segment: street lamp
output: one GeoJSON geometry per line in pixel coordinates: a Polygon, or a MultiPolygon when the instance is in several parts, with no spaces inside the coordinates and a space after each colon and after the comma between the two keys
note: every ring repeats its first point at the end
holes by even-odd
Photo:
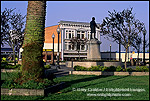
{"type": "Polygon", "coordinates": [[[129,43],[128,45],[128,63],[129,61],[129,43]]]}
{"type": "Polygon", "coordinates": [[[110,45],[110,61],[111,59],[111,43],[110,45]]]}
{"type": "Polygon", "coordinates": [[[54,32],[52,36],[53,40],[53,66],[54,64],[54,39],[55,37],[54,32]]]}
{"type": "Polygon", "coordinates": [[[58,37],[58,47],[57,58],[57,62],[58,66],[57,66],[60,70],[59,61],[59,39],[60,29],[59,24],[57,29],[58,37]]]}
{"type": "Polygon", "coordinates": [[[143,36],[144,36],[143,40],[144,38],[143,43],[143,61],[144,65],[146,65],[145,58],[145,41],[146,29],[144,29],[143,36]]]}

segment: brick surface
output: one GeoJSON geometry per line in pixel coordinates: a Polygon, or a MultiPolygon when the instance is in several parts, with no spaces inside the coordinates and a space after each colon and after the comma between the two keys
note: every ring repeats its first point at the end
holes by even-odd
{"type": "MultiPolygon", "coordinates": [[[[53,43],[53,41],[52,36],[54,32],[55,38],[54,43],[58,43],[58,35],[57,31],[58,25],[53,26],[47,27],[45,29],[45,42],[43,43],[53,43]]],[[[59,37],[59,41],[61,44],[61,33],[60,31],[59,37]]],[[[60,26],[59,25],[59,27],[60,27],[60,26]]]]}

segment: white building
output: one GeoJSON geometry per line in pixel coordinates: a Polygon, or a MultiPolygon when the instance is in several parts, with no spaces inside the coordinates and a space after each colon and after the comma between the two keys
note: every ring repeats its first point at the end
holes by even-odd
{"type": "MultiPolygon", "coordinates": [[[[90,37],[90,23],[81,22],[65,21],[60,21],[59,23],[61,30],[61,41],[62,43],[61,48],[61,52],[62,60],[66,60],[77,59],[80,57],[80,59],[86,59],[87,57],[87,51],[88,47],[86,43],[85,45],[80,44],[80,45],[75,47],[75,48],[72,48],[70,40],[71,38],[76,37],[82,39],[87,38],[89,41],[90,37]],[[77,49],[78,46],[79,49],[77,49]]],[[[96,28],[96,37],[100,42],[100,30],[96,28]]],[[[97,24],[98,26],[100,25],[98,24],[97,24]]]]}

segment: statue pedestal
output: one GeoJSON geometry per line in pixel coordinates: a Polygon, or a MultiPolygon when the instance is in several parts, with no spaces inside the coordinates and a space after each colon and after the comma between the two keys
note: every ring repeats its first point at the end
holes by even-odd
{"type": "Polygon", "coordinates": [[[88,46],[87,56],[87,60],[100,60],[101,58],[100,50],[100,46],[101,42],[99,40],[95,39],[92,39],[87,42],[88,46]]]}

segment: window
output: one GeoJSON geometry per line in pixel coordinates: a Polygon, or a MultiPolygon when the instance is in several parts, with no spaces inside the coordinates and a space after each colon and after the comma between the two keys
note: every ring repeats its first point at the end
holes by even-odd
{"type": "Polygon", "coordinates": [[[83,40],[84,38],[84,34],[83,33],[81,37],[82,37],[83,40]]]}
{"type": "Polygon", "coordinates": [[[74,33],[72,33],[72,39],[74,37],[74,33]]]}
{"type": "Polygon", "coordinates": [[[84,50],[85,49],[84,45],[81,45],[81,50],[84,50]]]}
{"type": "Polygon", "coordinates": [[[69,38],[71,38],[71,33],[69,33],[69,38]]]}
{"type": "Polygon", "coordinates": [[[67,50],[67,43],[65,43],[65,50],[67,50]]]}
{"type": "Polygon", "coordinates": [[[68,34],[66,32],[66,40],[68,38],[68,34]]]}
{"type": "Polygon", "coordinates": [[[72,45],[72,50],[74,50],[74,45],[72,45]]]}
{"type": "Polygon", "coordinates": [[[81,44],[77,43],[77,50],[80,50],[80,45],[81,44]]]}
{"type": "Polygon", "coordinates": [[[80,34],[77,34],[77,39],[80,39],[80,34]]]}
{"type": "Polygon", "coordinates": [[[51,60],[51,55],[47,55],[47,60],[51,60]]]}
{"type": "Polygon", "coordinates": [[[71,45],[69,45],[69,50],[71,50],[71,45]]]}

